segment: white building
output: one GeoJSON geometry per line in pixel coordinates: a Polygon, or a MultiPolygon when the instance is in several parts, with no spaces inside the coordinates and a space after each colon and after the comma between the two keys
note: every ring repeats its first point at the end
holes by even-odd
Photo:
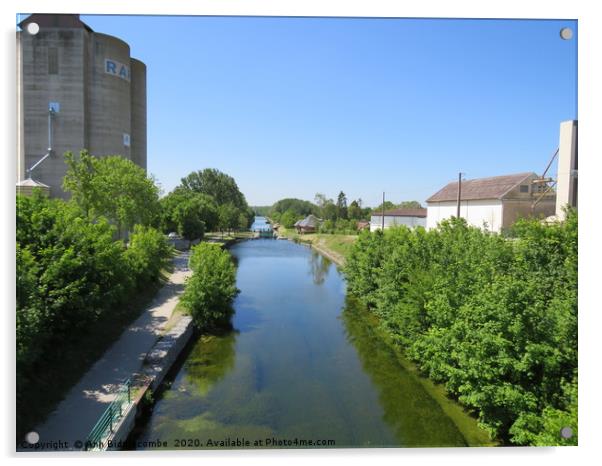
{"type": "MultiPolygon", "coordinates": [[[[495,232],[499,232],[509,227],[519,218],[530,217],[544,218],[554,214],[555,210],[555,194],[553,190],[545,194],[548,185],[539,181],[538,175],[532,172],[462,181],[461,186],[460,214],[469,224],[495,232]]],[[[439,191],[427,199],[427,229],[435,228],[442,220],[457,216],[458,181],[448,184],[439,191]]]]}
{"type": "MultiPolygon", "coordinates": [[[[416,209],[401,208],[399,209],[389,210],[384,212],[384,225],[385,229],[395,226],[405,225],[412,228],[418,226],[426,227],[427,209],[422,208],[416,209]]],[[[373,213],[371,217],[370,226],[370,231],[375,231],[382,228],[383,217],[382,213],[373,213]]]]}

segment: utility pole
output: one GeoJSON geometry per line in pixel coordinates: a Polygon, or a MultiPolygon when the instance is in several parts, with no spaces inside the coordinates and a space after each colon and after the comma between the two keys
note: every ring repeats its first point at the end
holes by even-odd
{"type": "Polygon", "coordinates": [[[456,218],[460,218],[461,198],[461,190],[462,176],[462,172],[459,172],[458,177],[458,183],[457,202],[457,213],[456,218]]]}
{"type": "Polygon", "coordinates": [[[383,190],[383,194],[382,213],[382,230],[384,234],[385,224],[385,193],[383,190]]]}

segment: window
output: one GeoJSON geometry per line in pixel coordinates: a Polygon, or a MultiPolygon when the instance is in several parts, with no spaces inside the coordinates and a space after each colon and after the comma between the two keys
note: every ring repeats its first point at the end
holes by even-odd
{"type": "Polygon", "coordinates": [[[48,50],[48,74],[50,75],[54,75],[58,74],[58,49],[55,47],[49,47],[48,50]]]}
{"type": "Polygon", "coordinates": [[[529,191],[529,186],[527,185],[520,185],[520,192],[523,193],[528,193],[529,191]]]}

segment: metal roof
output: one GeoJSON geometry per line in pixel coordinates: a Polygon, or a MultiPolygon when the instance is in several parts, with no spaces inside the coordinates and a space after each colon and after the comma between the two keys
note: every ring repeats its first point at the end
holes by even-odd
{"type": "MultiPolygon", "coordinates": [[[[427,217],[427,209],[423,208],[396,208],[398,209],[386,210],[384,213],[385,216],[408,217],[427,217]]],[[[374,216],[382,216],[382,211],[373,211],[372,214],[374,216]]]]}
{"type": "MultiPolygon", "coordinates": [[[[461,200],[469,200],[501,199],[516,186],[529,178],[537,175],[533,172],[526,172],[516,174],[499,176],[462,181],[461,188],[461,200]]],[[[458,192],[458,181],[449,183],[429,198],[427,199],[427,203],[447,201],[456,201],[458,192]]]]}

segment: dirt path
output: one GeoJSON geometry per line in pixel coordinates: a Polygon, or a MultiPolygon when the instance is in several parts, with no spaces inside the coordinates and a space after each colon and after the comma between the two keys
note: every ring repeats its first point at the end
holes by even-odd
{"type": "Polygon", "coordinates": [[[171,275],[168,282],[158,293],[146,311],[122,333],[120,337],[68,393],[65,398],[49,416],[47,420],[35,430],[40,434],[40,442],[64,442],[62,450],[80,449],[75,445],[77,441],[85,442],[90,431],[114,397],[114,392],[122,381],[130,377],[141,368],[144,358],[161,334],[173,311],[184,288],[185,279],[191,273],[188,267],[188,253],[181,253],[174,260],[174,271],[171,275]]]}

